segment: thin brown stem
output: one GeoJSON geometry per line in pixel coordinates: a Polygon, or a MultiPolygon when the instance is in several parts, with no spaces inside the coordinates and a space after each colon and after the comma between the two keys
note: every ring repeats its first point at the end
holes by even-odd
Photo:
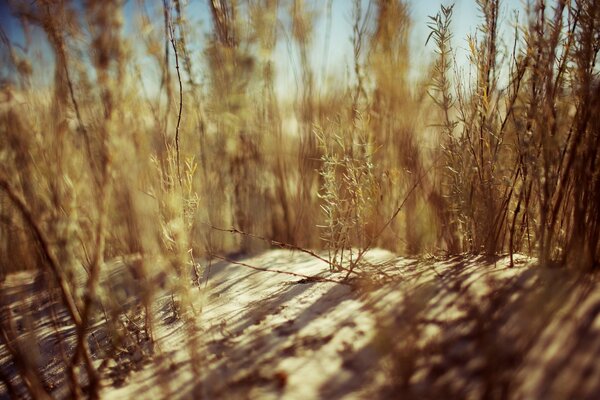
{"type": "Polygon", "coordinates": [[[179,88],[179,104],[177,120],[176,124],[175,141],[177,172],[180,188],[183,184],[181,173],[180,158],[180,128],[182,115],[183,103],[183,91],[181,73],[180,74],[179,57],[175,37],[174,28],[170,13],[168,13],[168,24],[169,38],[175,57],[175,65],[179,88]]]}
{"type": "Polygon", "coordinates": [[[327,282],[339,284],[349,284],[341,280],[337,280],[316,275],[309,275],[301,274],[293,272],[274,269],[264,268],[251,265],[246,263],[233,260],[226,257],[213,254],[212,257],[237,265],[241,266],[258,271],[275,273],[287,275],[301,278],[305,279],[309,282],[327,282]]]}

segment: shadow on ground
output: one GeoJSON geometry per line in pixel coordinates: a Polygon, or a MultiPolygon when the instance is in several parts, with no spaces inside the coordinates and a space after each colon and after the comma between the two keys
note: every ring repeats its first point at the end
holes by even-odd
{"type": "MultiPolygon", "coordinates": [[[[168,297],[160,299],[157,309],[156,350],[119,382],[106,368],[103,398],[143,397],[164,398],[327,398],[405,398],[409,399],[448,398],[498,399],[511,398],[544,399],[595,399],[600,395],[600,317],[600,293],[597,276],[560,269],[539,268],[522,256],[512,269],[507,258],[459,257],[448,259],[410,260],[392,257],[387,252],[371,255],[368,275],[349,284],[303,281],[293,276],[257,271],[222,261],[205,267],[194,308],[200,311],[192,321],[172,320],[168,297]],[[192,369],[190,345],[200,355],[192,369]]],[[[242,261],[255,266],[340,279],[323,263],[305,255],[277,249],[242,261]]],[[[51,377],[60,371],[52,343],[60,341],[68,343],[73,333],[66,324],[64,329],[42,337],[48,380],[62,385],[64,378],[51,377]]],[[[101,352],[107,329],[99,324],[93,334],[96,342],[90,343],[95,354],[101,352]]],[[[14,310],[20,290],[33,290],[24,284],[2,292],[14,310]]],[[[2,375],[14,374],[11,365],[2,360],[2,375]]],[[[49,311],[39,307],[40,321],[49,311]]],[[[65,397],[68,392],[56,390],[57,397],[65,397]]]]}

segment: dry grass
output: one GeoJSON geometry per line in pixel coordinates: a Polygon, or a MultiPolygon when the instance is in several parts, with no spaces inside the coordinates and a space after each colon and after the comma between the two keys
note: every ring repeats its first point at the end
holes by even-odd
{"type": "MultiPolygon", "coordinates": [[[[433,62],[419,82],[410,82],[410,33],[412,24],[408,3],[402,0],[354,1],[351,8],[354,57],[347,86],[319,87],[310,54],[316,43],[317,1],[209,1],[211,33],[203,42],[187,18],[187,1],[165,0],[159,6],[141,1],[132,6],[138,19],[124,30],[125,10],[120,1],[61,1],[11,2],[10,8],[26,34],[17,40],[2,26],[0,47],[2,90],[0,127],[0,276],[23,270],[42,271],[40,282],[52,290],[76,330],[77,343],[62,350],[62,362],[71,397],[97,397],[100,383],[90,347],[89,327],[102,321],[110,327],[112,348],[105,357],[127,352],[153,354],[154,300],[161,289],[170,292],[173,317],[185,321],[194,366],[201,367],[192,297],[201,288],[198,260],[259,251],[273,245],[329,251],[329,265],[351,277],[368,249],[379,246],[402,254],[479,254],[522,253],[538,257],[540,264],[587,271],[597,269],[600,261],[600,79],[597,58],[600,47],[600,4],[599,0],[533,1],[514,26],[514,43],[505,43],[499,34],[502,22],[500,0],[476,0],[482,19],[476,35],[469,38],[469,73],[456,64],[452,39],[452,6],[444,7],[429,22],[433,62]],[[297,60],[298,95],[291,99],[277,98],[274,56],[281,40],[297,60]],[[43,42],[53,68],[37,68],[30,40],[43,42]],[[113,264],[125,263],[128,277],[108,279],[113,264]],[[123,292],[122,302],[112,297],[115,283],[123,292]],[[290,133],[286,122],[294,118],[298,129],[290,133]]],[[[52,392],[37,372],[35,357],[21,344],[13,346],[17,333],[10,311],[3,305],[2,338],[31,398],[48,398],[52,392]]],[[[1,377],[10,392],[15,384],[1,377]]]]}

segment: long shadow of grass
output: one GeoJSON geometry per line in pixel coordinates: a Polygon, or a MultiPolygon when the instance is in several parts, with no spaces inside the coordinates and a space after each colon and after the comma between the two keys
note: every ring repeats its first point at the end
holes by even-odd
{"type": "MultiPolygon", "coordinates": [[[[2,329],[17,350],[19,357],[26,357],[32,360],[28,368],[34,368],[46,390],[56,398],[67,398],[71,395],[67,383],[66,369],[72,358],[77,339],[76,329],[68,315],[67,311],[60,299],[59,290],[43,272],[34,272],[25,281],[17,283],[14,287],[3,286],[0,295],[2,302],[1,319],[2,329]]],[[[115,350],[114,326],[110,326],[99,309],[89,328],[88,347],[94,361],[99,361],[115,357],[119,379],[125,378],[133,369],[141,367],[132,365],[127,349],[115,350]]],[[[0,348],[0,371],[3,378],[15,383],[15,387],[24,389],[17,362],[8,355],[6,347],[3,342],[0,348]]],[[[78,377],[84,389],[87,382],[86,371],[81,371],[78,377]]],[[[24,391],[21,395],[27,397],[24,391]]]]}
{"type": "MultiPolygon", "coordinates": [[[[419,298],[414,292],[405,297],[405,304],[394,317],[387,316],[383,320],[377,344],[388,361],[386,369],[388,383],[379,394],[382,398],[395,398],[400,395],[404,398],[464,398],[471,395],[477,398],[509,398],[515,396],[519,389],[517,381],[533,371],[526,368],[533,368],[525,362],[529,352],[537,345],[543,333],[550,336],[554,346],[563,344],[558,337],[559,332],[548,332],[548,327],[560,314],[575,315],[575,310],[564,309],[576,289],[580,289],[580,284],[565,272],[542,269],[524,269],[511,278],[488,281],[488,288],[483,295],[471,289],[471,284],[465,284],[473,271],[461,266],[429,283],[436,293],[432,301],[417,304],[409,298],[419,298]],[[436,309],[435,299],[453,298],[451,308],[458,308],[458,318],[452,318],[439,311],[431,319],[431,311],[436,309]],[[426,337],[426,328],[433,325],[437,327],[435,337],[426,337]]],[[[563,375],[573,359],[589,350],[599,353],[590,337],[592,324],[600,307],[592,304],[587,310],[584,317],[577,319],[578,332],[568,346],[561,349],[556,356],[560,362],[552,362],[553,367],[546,371],[538,384],[542,387],[551,387],[557,375],[563,375]]],[[[571,374],[574,381],[585,379],[585,374],[571,374]]],[[[569,326],[566,322],[555,326],[557,330],[569,326]]],[[[542,392],[542,398],[552,397],[550,392],[542,392]]],[[[494,273],[485,271],[478,279],[494,273]]]]}
{"type": "Polygon", "coordinates": [[[288,319],[273,327],[261,327],[262,320],[280,312],[283,305],[302,295],[312,284],[292,284],[278,291],[269,297],[245,309],[245,316],[231,331],[231,337],[209,346],[209,350],[225,357],[218,366],[210,371],[203,380],[211,384],[208,393],[210,397],[233,396],[237,393],[241,396],[250,387],[261,385],[267,386],[276,391],[281,384],[281,377],[274,372],[265,374],[262,370],[287,357],[294,356],[299,349],[318,352],[318,348],[331,340],[331,336],[317,337],[300,337],[299,333],[315,319],[321,317],[338,304],[341,295],[350,294],[350,290],[346,287],[333,285],[313,303],[292,319],[288,319]],[[254,329],[250,341],[231,343],[245,330],[252,327],[254,329]]]}

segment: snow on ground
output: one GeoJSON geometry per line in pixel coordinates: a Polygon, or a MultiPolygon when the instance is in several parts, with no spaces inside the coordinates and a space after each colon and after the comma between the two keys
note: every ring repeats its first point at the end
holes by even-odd
{"type": "MultiPolygon", "coordinates": [[[[599,398],[600,388],[600,296],[597,277],[590,275],[578,276],[571,271],[540,269],[523,257],[517,257],[515,267],[508,268],[508,258],[459,257],[443,260],[414,260],[399,258],[381,249],[369,252],[363,276],[346,284],[308,280],[296,276],[260,271],[223,261],[203,266],[202,284],[192,292],[197,313],[193,328],[170,316],[167,294],[159,300],[155,336],[157,342],[153,356],[136,361],[126,375],[115,361],[104,362],[102,399],[140,398],[279,399],[348,398],[525,398],[530,399],[599,398]],[[201,360],[194,371],[190,364],[191,345],[201,360]]],[[[238,261],[253,266],[341,280],[345,275],[329,271],[328,265],[306,254],[282,250],[274,250],[238,261]]],[[[56,346],[43,345],[40,364],[60,397],[68,395],[58,377],[56,346]]],[[[28,274],[16,274],[2,284],[2,299],[17,303],[16,291],[27,292],[35,289],[28,274]]],[[[2,372],[12,372],[4,347],[0,349],[2,372]]],[[[64,337],[72,341],[73,331],[65,326],[64,337]]],[[[98,325],[96,339],[102,335],[98,325]]]]}

